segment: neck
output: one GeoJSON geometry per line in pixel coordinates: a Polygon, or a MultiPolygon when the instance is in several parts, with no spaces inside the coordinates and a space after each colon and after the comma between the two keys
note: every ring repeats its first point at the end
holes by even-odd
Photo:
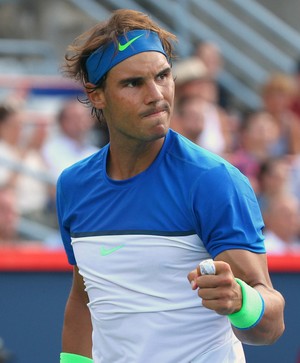
{"type": "Polygon", "coordinates": [[[153,162],[155,160],[161,149],[165,138],[161,138],[154,141],[140,143],[135,145],[128,146],[124,146],[116,145],[111,142],[107,164],[107,173],[109,177],[115,180],[124,180],[133,177],[147,169],[153,162]]]}

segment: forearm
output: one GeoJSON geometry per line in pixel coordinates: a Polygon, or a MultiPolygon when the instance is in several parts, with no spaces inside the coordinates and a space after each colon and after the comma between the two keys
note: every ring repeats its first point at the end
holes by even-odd
{"type": "Polygon", "coordinates": [[[265,303],[265,309],[263,317],[260,321],[255,327],[245,330],[233,328],[235,334],[239,340],[246,344],[253,345],[269,345],[274,343],[282,334],[284,330],[284,321],[283,317],[284,305],[284,300],[281,294],[275,290],[266,287],[258,284],[255,288],[258,292],[259,291],[265,303]]]}
{"type": "Polygon", "coordinates": [[[80,301],[70,297],[68,301],[66,306],[64,323],[62,335],[62,352],[72,353],[80,355],[91,358],[92,356],[92,328],[90,314],[88,307],[80,301]]]}

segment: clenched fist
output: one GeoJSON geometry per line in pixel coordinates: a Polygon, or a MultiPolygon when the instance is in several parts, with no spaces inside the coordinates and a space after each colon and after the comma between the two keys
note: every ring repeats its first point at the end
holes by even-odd
{"type": "Polygon", "coordinates": [[[215,271],[215,275],[202,275],[199,266],[188,274],[188,279],[190,282],[193,290],[198,289],[198,294],[202,301],[203,306],[216,312],[221,315],[228,315],[240,310],[242,306],[242,295],[241,288],[235,280],[234,276],[228,263],[221,261],[214,261],[215,271]]]}

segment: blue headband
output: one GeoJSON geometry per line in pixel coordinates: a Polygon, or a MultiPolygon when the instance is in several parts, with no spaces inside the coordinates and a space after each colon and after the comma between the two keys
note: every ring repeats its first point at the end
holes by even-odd
{"type": "Polygon", "coordinates": [[[157,33],[149,30],[133,30],[126,33],[126,35],[122,35],[118,37],[118,46],[113,42],[109,43],[108,45],[102,46],[93,52],[88,58],[86,62],[86,67],[88,75],[88,81],[96,85],[103,76],[112,68],[119,63],[132,56],[144,52],[155,51],[164,54],[168,58],[157,33]]]}

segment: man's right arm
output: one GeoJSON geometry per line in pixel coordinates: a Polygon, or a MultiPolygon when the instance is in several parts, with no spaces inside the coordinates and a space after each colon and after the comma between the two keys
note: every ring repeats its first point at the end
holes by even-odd
{"type": "Polygon", "coordinates": [[[88,298],[85,288],[82,276],[79,273],[77,266],[74,266],[73,278],[73,282],[70,294],[66,305],[63,330],[62,335],[62,351],[66,353],[71,353],[81,355],[87,357],[92,358],[92,327],[90,313],[87,306],[88,298]]]}

